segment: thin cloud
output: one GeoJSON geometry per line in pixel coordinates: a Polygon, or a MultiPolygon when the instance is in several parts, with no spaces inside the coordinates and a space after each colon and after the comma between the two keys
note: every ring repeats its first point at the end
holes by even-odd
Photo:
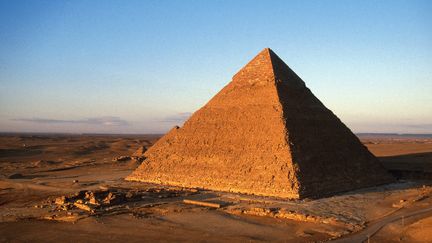
{"type": "Polygon", "coordinates": [[[187,120],[192,114],[192,112],[184,112],[180,113],[177,113],[177,114],[166,117],[161,121],[165,122],[183,122],[187,120]]]}
{"type": "Polygon", "coordinates": [[[405,127],[413,128],[424,129],[430,129],[432,132],[432,124],[414,124],[410,125],[405,125],[405,127]]]}
{"type": "Polygon", "coordinates": [[[118,117],[112,117],[109,116],[105,117],[101,117],[89,118],[72,120],[58,119],[35,118],[23,118],[11,119],[14,121],[33,123],[44,124],[88,124],[93,125],[114,126],[126,126],[130,124],[127,121],[122,119],[118,117]]]}

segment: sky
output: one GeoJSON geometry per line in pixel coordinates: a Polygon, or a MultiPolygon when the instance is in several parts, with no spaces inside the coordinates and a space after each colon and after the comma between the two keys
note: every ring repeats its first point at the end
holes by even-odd
{"type": "Polygon", "coordinates": [[[398,0],[363,1],[345,0],[301,1],[217,1],[181,0],[140,1],[122,0],[62,1],[40,1],[0,0],[0,132],[132,133],[164,133],[175,125],[179,125],[227,84],[235,73],[265,47],[270,47],[304,80],[313,93],[349,127],[355,132],[432,133],[432,1],[398,0]]]}

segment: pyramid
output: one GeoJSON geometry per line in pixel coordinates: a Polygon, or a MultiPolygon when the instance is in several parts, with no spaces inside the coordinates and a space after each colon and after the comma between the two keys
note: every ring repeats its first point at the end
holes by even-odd
{"type": "Polygon", "coordinates": [[[175,127],[148,149],[145,154],[146,160],[126,179],[130,180],[169,185],[287,198],[316,198],[340,192],[387,183],[393,180],[379,162],[344,124],[312,94],[303,81],[271,50],[267,48],[262,51],[235,75],[230,83],[217,94],[203,107],[197,111],[180,127],[175,127]]]}
{"type": "Polygon", "coordinates": [[[144,155],[148,148],[147,146],[141,146],[131,155],[136,157],[140,157],[144,156],[144,155]]]}

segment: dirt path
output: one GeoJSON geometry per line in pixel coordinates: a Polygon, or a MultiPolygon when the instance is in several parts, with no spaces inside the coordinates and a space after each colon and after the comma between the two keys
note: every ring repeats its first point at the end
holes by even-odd
{"type": "Polygon", "coordinates": [[[366,241],[375,234],[381,229],[385,226],[389,224],[399,220],[402,222],[403,219],[414,217],[418,220],[422,219],[426,217],[430,216],[429,212],[432,212],[432,206],[427,208],[423,209],[407,213],[407,212],[398,211],[394,214],[385,217],[376,222],[373,223],[365,229],[355,234],[350,235],[344,238],[332,241],[332,242],[343,243],[348,242],[346,243],[359,242],[364,242],[366,241]]]}

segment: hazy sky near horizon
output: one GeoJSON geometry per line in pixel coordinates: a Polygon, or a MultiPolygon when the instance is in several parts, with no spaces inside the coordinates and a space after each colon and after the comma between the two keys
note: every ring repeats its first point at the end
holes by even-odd
{"type": "Polygon", "coordinates": [[[399,1],[395,0],[369,1],[216,1],[167,1],[78,1],[14,1],[0,0],[0,131],[51,132],[161,133],[178,124],[203,105],[231,80],[232,76],[263,48],[270,47],[299,75],[318,98],[355,132],[432,133],[432,1],[399,1]]]}

